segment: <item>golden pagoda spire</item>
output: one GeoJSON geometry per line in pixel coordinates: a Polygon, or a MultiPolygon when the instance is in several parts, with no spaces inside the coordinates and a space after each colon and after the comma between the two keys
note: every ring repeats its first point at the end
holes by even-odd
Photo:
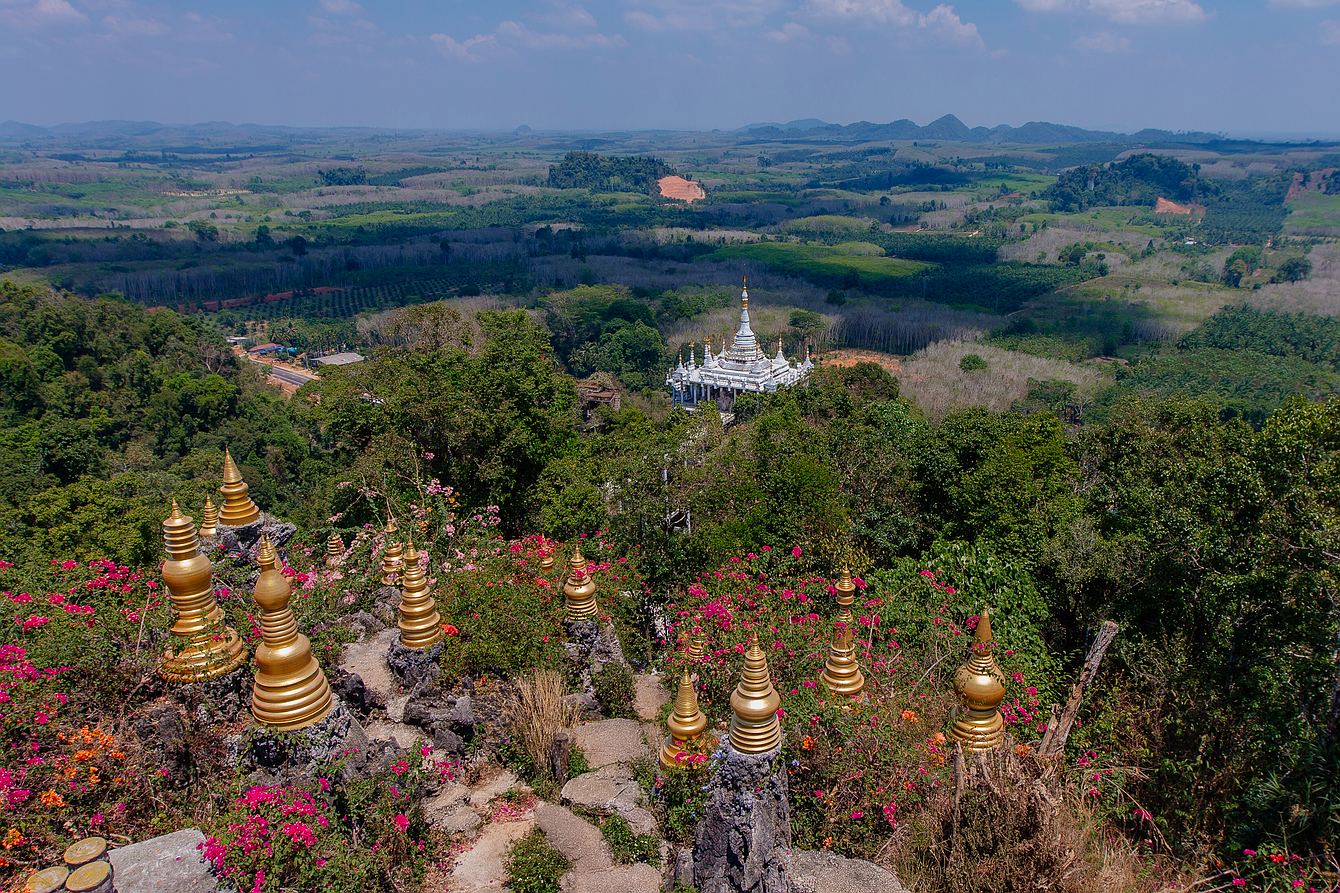
{"type": "Polygon", "coordinates": [[[277,556],[268,536],[262,535],[258,550],[258,563],[263,569],[255,585],[252,597],[261,611],[258,618],[263,640],[255,654],[256,672],[253,686],[251,711],[258,724],[280,730],[295,730],[318,723],[332,711],[334,702],[327,680],[313,654],[309,639],[299,632],[296,620],[290,606],[291,582],[278,568],[277,556]]]}
{"type": "Polygon", "coordinates": [[[440,641],[442,637],[442,620],[428,586],[424,571],[419,561],[419,554],[410,539],[404,558],[404,568],[401,578],[401,598],[399,612],[400,644],[404,648],[418,650],[428,648],[440,641]]]}
{"type": "Polygon", "coordinates": [[[550,578],[555,562],[554,556],[556,551],[552,544],[542,538],[540,549],[539,571],[546,580],[550,578]]]}
{"type": "Polygon", "coordinates": [[[988,611],[985,606],[980,614],[969,658],[955,674],[954,685],[964,709],[950,730],[949,737],[961,743],[965,750],[975,752],[989,750],[1004,742],[1004,725],[999,706],[1006,694],[1003,674],[993,656],[993,641],[988,611]]]}
{"type": "Polygon", "coordinates": [[[596,586],[594,581],[587,572],[588,563],[582,553],[578,542],[569,561],[569,574],[563,588],[565,604],[565,619],[575,621],[593,621],[598,614],[595,598],[596,586]]]}
{"type": "Polygon", "coordinates": [[[852,627],[839,621],[821,677],[824,684],[833,694],[852,698],[860,696],[864,687],[864,677],[855,656],[854,631],[852,627]]]}
{"type": "Polygon", "coordinates": [[[209,496],[207,496],[203,512],[203,519],[199,532],[200,538],[213,539],[217,534],[217,529],[219,517],[219,511],[209,496]]]}
{"type": "Polygon", "coordinates": [[[381,584],[388,586],[394,586],[403,567],[403,548],[401,544],[390,539],[398,530],[395,520],[389,516],[384,531],[386,545],[383,554],[381,584]]]}
{"type": "Polygon", "coordinates": [[[328,568],[335,568],[341,563],[345,549],[345,545],[338,533],[332,532],[327,539],[326,548],[326,558],[325,563],[328,568]]]}
{"type": "Polygon", "coordinates": [[[685,751],[688,744],[698,738],[707,729],[708,721],[700,709],[696,690],[687,665],[682,672],[673,711],[667,720],[668,735],[665,739],[659,755],[661,765],[666,768],[683,768],[688,764],[676,758],[685,751]]]}
{"type": "Polygon", "coordinates": [[[248,495],[249,487],[243,480],[239,470],[226,447],[223,471],[223,483],[219,490],[225,499],[219,516],[219,523],[224,526],[239,527],[248,525],[260,520],[262,513],[248,495]]]}
{"type": "Polygon", "coordinates": [[[855,584],[849,567],[844,567],[841,573],[839,581],[835,584],[836,600],[839,606],[839,612],[836,619],[850,627],[855,622],[851,608],[854,603],[855,584]]]}
{"type": "Polygon", "coordinates": [[[170,514],[162,524],[166,556],[161,572],[175,616],[170,632],[180,647],[174,652],[169,646],[159,666],[160,675],[172,682],[195,682],[218,678],[238,668],[246,658],[245,649],[236,632],[227,626],[214,594],[212,579],[212,563],[208,557],[200,553],[198,536],[191,517],[182,515],[177,503],[173,499],[170,514]]]}
{"type": "Polygon", "coordinates": [[[756,630],[745,653],[745,667],[741,681],[730,697],[732,715],[729,730],[730,744],[739,752],[749,754],[765,753],[779,746],[781,734],[777,711],[780,707],[780,698],[773,685],[765,655],[761,649],[756,630]]]}
{"type": "Polygon", "coordinates": [[[705,652],[705,636],[700,629],[692,634],[686,652],[686,661],[689,666],[693,667],[700,663],[705,652]]]}
{"type": "Polygon", "coordinates": [[[749,305],[749,296],[747,290],[747,274],[742,274],[742,285],[741,306],[743,310],[747,310],[749,305]]]}

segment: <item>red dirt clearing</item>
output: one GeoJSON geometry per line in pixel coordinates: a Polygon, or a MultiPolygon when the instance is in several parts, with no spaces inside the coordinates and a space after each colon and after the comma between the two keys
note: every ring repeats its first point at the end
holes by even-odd
{"type": "Polygon", "coordinates": [[[901,360],[895,356],[868,350],[848,349],[836,349],[820,355],[824,364],[840,367],[849,367],[861,362],[872,362],[878,364],[891,374],[896,375],[901,374],[902,366],[901,360]]]}
{"type": "Polygon", "coordinates": [[[706,198],[705,192],[701,185],[679,176],[666,176],[658,180],[660,195],[665,198],[691,202],[706,198]]]}
{"type": "Polygon", "coordinates": [[[1156,201],[1155,214],[1161,214],[1185,216],[1203,215],[1204,211],[1203,206],[1192,204],[1180,204],[1160,196],[1156,201]]]}

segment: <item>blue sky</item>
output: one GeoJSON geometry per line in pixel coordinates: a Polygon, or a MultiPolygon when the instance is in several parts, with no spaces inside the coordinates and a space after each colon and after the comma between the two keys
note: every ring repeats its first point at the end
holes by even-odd
{"type": "Polygon", "coordinates": [[[1125,131],[1150,126],[1250,134],[1340,134],[1340,0],[774,0],[499,0],[495,2],[331,0],[0,0],[0,118],[43,124],[111,118],[448,128],[731,128],[758,121],[817,117],[832,121],[930,120],[951,111],[970,125],[1046,120],[1125,131]]]}

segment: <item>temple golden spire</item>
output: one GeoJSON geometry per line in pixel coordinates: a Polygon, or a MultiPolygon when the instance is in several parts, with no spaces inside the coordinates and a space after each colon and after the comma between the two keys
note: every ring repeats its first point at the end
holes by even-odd
{"type": "Polygon", "coordinates": [[[404,568],[401,578],[401,598],[399,612],[400,643],[403,648],[418,650],[428,648],[440,641],[442,637],[442,621],[434,600],[430,593],[425,573],[419,561],[419,554],[410,539],[404,558],[404,568]]]}
{"type": "Polygon", "coordinates": [[[578,542],[569,561],[569,574],[563,588],[565,604],[565,619],[575,621],[593,621],[598,614],[595,598],[596,586],[594,581],[587,572],[588,563],[582,553],[578,542]]]}
{"type": "Polygon", "coordinates": [[[403,548],[401,544],[392,540],[392,538],[398,529],[394,518],[389,517],[384,529],[385,543],[382,562],[382,573],[381,584],[388,586],[395,585],[403,567],[403,548]]]}
{"type": "Polygon", "coordinates": [[[687,664],[691,667],[696,667],[701,661],[705,652],[705,636],[700,630],[693,633],[690,639],[686,652],[686,658],[687,664]]]}
{"type": "Polygon", "coordinates": [[[773,685],[765,656],[759,644],[757,632],[754,632],[745,655],[745,667],[742,679],[730,698],[732,714],[729,730],[730,743],[737,751],[748,754],[768,752],[779,746],[781,733],[777,712],[780,706],[780,698],[773,685]]]}
{"type": "Polygon", "coordinates": [[[556,551],[552,544],[542,538],[540,548],[540,553],[539,570],[541,574],[546,580],[550,579],[555,562],[554,556],[556,551]]]}
{"type": "Polygon", "coordinates": [[[333,532],[329,535],[326,544],[326,556],[325,563],[328,568],[335,568],[341,563],[345,547],[342,539],[337,533],[333,532]]]}
{"type": "Polygon", "coordinates": [[[219,516],[219,524],[230,527],[238,527],[248,525],[260,520],[262,513],[248,495],[249,487],[244,481],[228,449],[226,449],[223,470],[223,483],[219,491],[225,499],[219,516]]]}
{"type": "Polygon", "coordinates": [[[836,600],[840,610],[836,619],[850,627],[854,624],[854,617],[852,611],[852,605],[854,604],[855,584],[849,568],[844,567],[841,573],[839,581],[835,584],[836,600]]]}
{"type": "Polygon", "coordinates": [[[263,569],[256,583],[252,598],[260,609],[259,620],[263,641],[255,653],[256,672],[253,688],[251,712],[258,723],[279,730],[295,730],[318,723],[332,711],[334,703],[328,682],[313,654],[309,639],[299,632],[296,620],[290,607],[291,583],[283,573],[276,569],[277,557],[268,537],[263,535],[258,548],[258,562],[263,569]]]}
{"type": "Polygon", "coordinates": [[[988,610],[984,607],[980,615],[969,658],[955,674],[954,685],[964,708],[949,732],[950,738],[961,743],[966,750],[975,752],[989,750],[1004,742],[1004,725],[999,706],[1006,694],[1003,674],[995,660],[992,652],[994,647],[988,610]]]}
{"type": "Polygon", "coordinates": [[[203,512],[203,519],[199,532],[200,538],[213,539],[217,534],[217,529],[219,518],[219,511],[209,496],[207,496],[203,512]]]}
{"type": "Polygon", "coordinates": [[[821,678],[826,687],[835,694],[851,698],[860,696],[863,690],[865,680],[855,656],[854,637],[854,627],[839,622],[832,641],[821,678]]]}
{"type": "Polygon", "coordinates": [[[666,768],[681,768],[688,765],[676,757],[685,752],[687,745],[698,738],[707,729],[708,721],[700,709],[696,690],[688,667],[684,667],[681,676],[674,708],[667,720],[668,735],[665,739],[659,755],[661,765],[666,768]]]}
{"type": "Polygon", "coordinates": [[[169,516],[162,524],[166,556],[161,573],[175,616],[170,632],[180,647],[174,652],[170,646],[163,656],[159,669],[160,675],[171,682],[194,682],[218,678],[238,668],[246,658],[245,649],[236,632],[227,626],[214,594],[211,559],[200,553],[198,536],[191,518],[182,514],[177,503],[173,499],[169,516]]]}

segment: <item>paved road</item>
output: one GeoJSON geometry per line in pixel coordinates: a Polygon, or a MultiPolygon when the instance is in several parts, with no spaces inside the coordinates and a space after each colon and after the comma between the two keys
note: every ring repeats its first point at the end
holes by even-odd
{"type": "Polygon", "coordinates": [[[297,386],[302,386],[309,382],[317,380],[317,376],[309,376],[281,366],[269,366],[269,374],[282,381],[293,384],[297,386]]]}

